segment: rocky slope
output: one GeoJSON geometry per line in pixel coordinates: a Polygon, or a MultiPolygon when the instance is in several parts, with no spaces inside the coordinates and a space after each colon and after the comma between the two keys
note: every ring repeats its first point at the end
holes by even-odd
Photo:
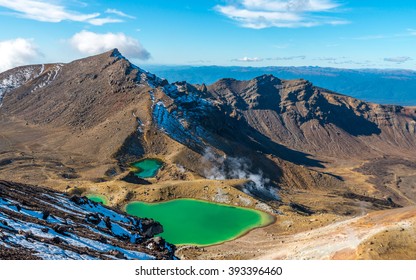
{"type": "MultiPolygon", "coordinates": [[[[416,195],[414,191],[415,173],[415,109],[410,107],[379,105],[362,101],[317,87],[304,80],[282,80],[270,75],[264,75],[248,81],[222,79],[211,85],[195,85],[184,82],[170,83],[132,64],[115,49],[103,54],[82,59],[70,63],[21,67],[0,74],[2,104],[0,111],[0,179],[22,183],[42,185],[57,190],[80,194],[98,193],[107,197],[110,205],[121,209],[128,201],[137,200],[152,202],[184,197],[189,197],[260,209],[276,215],[280,213],[294,217],[314,215],[321,221],[327,215],[341,220],[373,211],[416,205],[416,195]],[[129,180],[129,163],[145,157],[158,158],[165,163],[155,178],[144,180],[129,180]]],[[[278,234],[294,233],[291,228],[279,229],[278,234]]],[[[309,224],[304,225],[295,228],[306,230],[309,224]]],[[[313,226],[327,224],[326,220],[313,226]]]]}
{"type": "MultiPolygon", "coordinates": [[[[185,82],[170,83],[133,65],[116,50],[105,53],[65,64],[21,67],[4,73],[3,77],[16,77],[16,82],[3,93],[3,104],[0,110],[0,119],[3,123],[1,165],[3,179],[57,186],[57,181],[69,180],[105,181],[123,174],[130,162],[145,156],[157,156],[165,161],[165,171],[160,174],[160,182],[175,178],[246,179],[255,183],[240,189],[261,200],[276,200],[278,189],[283,189],[281,196],[299,189],[318,189],[333,193],[346,188],[340,177],[325,174],[322,170],[328,157],[363,160],[387,154],[391,156],[414,155],[415,114],[413,109],[396,106],[385,106],[368,103],[321,89],[304,80],[284,81],[268,74],[248,81],[223,79],[209,86],[189,84],[185,82]],[[17,168],[22,169],[26,175],[15,172],[17,168]],[[244,172],[231,172],[238,169],[244,172]]],[[[379,198],[390,196],[379,192],[379,198]]]]}
{"type": "Polygon", "coordinates": [[[1,107],[3,97],[6,93],[15,89],[41,75],[45,71],[44,66],[38,65],[32,66],[20,67],[1,73],[0,74],[0,105],[1,107]]]}
{"type": "Polygon", "coordinates": [[[173,259],[175,247],[155,235],[163,232],[162,225],[152,220],[135,218],[93,202],[84,197],[71,196],[39,187],[17,184],[0,180],[0,259],[143,259],[173,259]]]}
{"type": "MultiPolygon", "coordinates": [[[[210,86],[193,86],[185,82],[171,84],[133,65],[115,50],[111,52],[65,64],[21,67],[1,74],[1,92],[5,101],[2,107],[2,114],[19,117],[33,124],[50,124],[54,127],[69,126],[73,131],[93,128],[106,130],[112,117],[121,112],[131,116],[125,116],[124,121],[136,118],[140,125],[155,124],[173,139],[199,152],[208,144],[223,150],[229,149],[227,142],[237,141],[248,145],[251,150],[257,144],[257,149],[266,148],[294,157],[287,148],[309,153],[336,156],[357,156],[374,155],[388,146],[392,150],[412,150],[416,143],[415,139],[416,111],[412,108],[372,104],[316,87],[306,80],[281,80],[271,75],[266,75],[247,81],[223,79],[210,86]],[[268,139],[285,147],[267,143],[268,139]],[[133,103],[137,106],[129,108],[133,103]]],[[[123,135],[127,132],[120,130],[123,135]]]]}
{"type": "Polygon", "coordinates": [[[316,87],[306,80],[299,80],[285,81],[270,75],[264,75],[249,81],[241,81],[230,79],[223,79],[208,87],[208,92],[216,99],[220,99],[223,107],[234,115],[243,118],[250,126],[275,142],[290,148],[314,154],[338,157],[364,157],[368,155],[380,154],[380,150],[389,147],[389,154],[401,149],[412,151],[416,144],[416,113],[415,109],[398,106],[379,105],[365,102],[316,87]]]}
{"type": "Polygon", "coordinates": [[[223,100],[209,95],[206,89],[185,83],[169,83],[133,65],[117,51],[112,51],[59,66],[59,72],[43,87],[45,73],[30,79],[18,87],[8,90],[4,95],[0,115],[6,129],[3,133],[2,162],[2,173],[5,179],[21,180],[13,168],[32,165],[32,172],[42,166],[42,171],[30,176],[32,180],[38,176],[36,183],[44,183],[59,176],[65,179],[77,179],[100,180],[108,174],[114,176],[123,172],[127,163],[147,155],[154,155],[165,159],[170,174],[178,176],[178,164],[196,176],[230,179],[249,179],[250,174],[262,174],[276,187],[294,180],[296,176],[285,178],[282,169],[288,170],[288,174],[305,173],[300,177],[309,177],[310,182],[331,182],[338,183],[336,179],[326,175],[318,176],[316,172],[278,161],[282,159],[298,164],[319,165],[317,161],[300,152],[291,149],[272,141],[266,136],[253,128],[246,122],[225,110],[223,100]],[[235,161],[244,162],[245,174],[232,174],[228,171],[235,161]],[[221,170],[223,174],[207,174],[214,169],[221,170]],[[23,131],[24,135],[17,136],[16,131],[23,131]],[[33,163],[41,160],[41,165],[33,163]],[[226,155],[230,158],[221,160],[226,155]]]}

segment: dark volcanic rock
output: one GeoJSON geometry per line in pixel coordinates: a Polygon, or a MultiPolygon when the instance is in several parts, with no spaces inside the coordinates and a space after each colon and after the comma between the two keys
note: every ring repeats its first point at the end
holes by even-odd
{"type": "Polygon", "coordinates": [[[46,220],[49,216],[50,214],[51,213],[47,210],[43,210],[42,213],[42,219],[46,220]]]}
{"type": "Polygon", "coordinates": [[[348,192],[349,193],[345,193],[342,195],[346,198],[353,199],[361,201],[368,202],[372,203],[373,205],[374,206],[380,209],[397,208],[401,207],[403,206],[396,204],[389,196],[388,198],[384,200],[356,194],[348,192]]]}
{"type": "Polygon", "coordinates": [[[152,184],[150,182],[135,175],[134,172],[129,172],[126,176],[122,178],[122,180],[128,182],[128,183],[144,185],[148,185],[152,184]]]}
{"type": "Polygon", "coordinates": [[[8,182],[0,180],[0,240],[0,259],[110,259],[114,258],[121,259],[173,259],[175,247],[162,240],[157,241],[158,246],[147,246],[145,242],[155,235],[164,231],[161,225],[153,220],[131,217],[126,214],[93,202],[83,197],[74,196],[69,197],[65,194],[44,188],[8,182]],[[20,212],[15,211],[17,204],[20,208],[20,212]]]}
{"type": "Polygon", "coordinates": [[[85,218],[88,223],[91,223],[97,225],[101,222],[101,219],[99,215],[97,214],[99,213],[88,213],[85,218]]]}
{"type": "Polygon", "coordinates": [[[309,208],[307,206],[296,203],[291,202],[289,205],[291,208],[300,214],[305,215],[309,215],[307,216],[314,214],[315,212],[309,208]]]}
{"type": "Polygon", "coordinates": [[[156,222],[152,219],[142,219],[141,222],[142,232],[145,237],[152,237],[163,232],[163,228],[161,224],[157,222],[156,222]]]}
{"type": "Polygon", "coordinates": [[[86,197],[82,197],[75,195],[74,195],[70,197],[70,200],[78,205],[82,205],[88,203],[88,199],[86,197]]]}

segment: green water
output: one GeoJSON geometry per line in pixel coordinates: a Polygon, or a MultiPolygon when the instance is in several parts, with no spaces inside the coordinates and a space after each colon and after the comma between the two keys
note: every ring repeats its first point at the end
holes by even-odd
{"type": "Polygon", "coordinates": [[[132,166],[138,169],[138,172],[135,173],[135,175],[141,178],[150,178],[155,177],[158,171],[161,167],[163,164],[160,160],[154,159],[146,159],[141,161],[133,163],[132,166]]]}
{"type": "Polygon", "coordinates": [[[245,233],[254,228],[269,224],[274,220],[271,216],[263,212],[250,209],[219,204],[190,199],[179,199],[160,203],[131,202],[126,207],[126,213],[140,217],[152,218],[161,223],[165,229],[161,236],[171,243],[178,245],[188,244],[199,245],[211,245],[233,239],[245,233]]]}
{"type": "Polygon", "coordinates": [[[100,203],[104,205],[107,205],[107,200],[104,196],[95,194],[91,194],[87,195],[87,198],[95,202],[100,203]]]}

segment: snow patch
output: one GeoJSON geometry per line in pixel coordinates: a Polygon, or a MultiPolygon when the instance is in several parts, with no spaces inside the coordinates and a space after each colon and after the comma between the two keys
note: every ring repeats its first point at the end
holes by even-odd
{"type": "MultiPolygon", "coordinates": [[[[33,218],[38,219],[42,219],[43,214],[41,212],[37,211],[33,211],[20,206],[19,205],[19,210],[17,205],[17,203],[11,200],[5,200],[1,198],[0,199],[0,208],[7,209],[16,213],[20,213],[33,218]]],[[[50,222],[51,223],[60,223],[64,221],[62,219],[58,219],[51,216],[49,216],[46,221],[50,222]]]]}
{"type": "Polygon", "coordinates": [[[192,144],[192,142],[197,143],[202,143],[200,140],[190,133],[188,129],[186,129],[178,116],[176,111],[169,113],[163,102],[159,101],[154,107],[153,113],[153,117],[158,127],[175,140],[183,144],[192,144]]]}
{"type": "MultiPolygon", "coordinates": [[[[9,247],[11,245],[32,250],[36,252],[34,255],[46,260],[71,259],[96,259],[95,257],[87,255],[82,255],[67,249],[63,249],[57,246],[37,241],[41,238],[51,240],[58,237],[62,242],[77,248],[83,249],[87,248],[93,251],[104,253],[112,251],[118,251],[123,254],[125,258],[130,259],[152,260],[156,258],[145,253],[133,251],[109,244],[77,235],[69,231],[64,234],[60,234],[50,227],[13,218],[4,213],[0,213],[0,228],[6,229],[2,233],[3,237],[0,241],[1,245],[9,247]]],[[[136,233],[133,234],[125,228],[138,223],[134,219],[130,219],[109,209],[106,209],[100,205],[88,200],[87,203],[79,205],[75,204],[71,212],[84,211],[88,208],[90,212],[95,212],[101,215],[108,215],[112,217],[111,230],[114,236],[112,236],[101,231],[87,226],[86,228],[108,239],[115,239],[116,236],[134,243],[143,237],[136,233]],[[123,224],[113,221],[116,220],[123,224]]],[[[30,216],[36,219],[42,219],[42,214],[38,211],[34,211],[26,209],[19,205],[13,200],[0,198],[0,208],[30,216]]],[[[48,217],[47,222],[51,223],[64,221],[48,217]]],[[[105,224],[102,220],[98,227],[102,228],[106,228],[105,224]]]]}
{"type": "Polygon", "coordinates": [[[63,65],[64,64],[57,64],[53,66],[53,68],[48,71],[41,79],[31,91],[32,92],[33,92],[40,89],[45,87],[52,83],[58,76],[60,72],[63,65]]]}
{"type": "Polygon", "coordinates": [[[25,67],[17,68],[15,72],[0,80],[0,108],[2,105],[2,101],[6,93],[11,91],[21,86],[31,80],[39,76],[40,75],[38,71],[39,67],[41,67],[41,71],[42,70],[41,66],[29,66],[25,67]]]}

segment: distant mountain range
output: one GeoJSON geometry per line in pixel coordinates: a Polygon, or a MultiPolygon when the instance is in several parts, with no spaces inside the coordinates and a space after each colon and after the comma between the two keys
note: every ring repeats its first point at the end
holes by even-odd
{"type": "Polygon", "coordinates": [[[160,77],[165,78],[171,82],[180,81],[186,81],[193,84],[211,84],[222,78],[232,78],[240,80],[249,80],[264,74],[271,74],[282,79],[298,79],[302,78],[311,81],[314,85],[371,102],[386,104],[404,105],[411,106],[416,105],[416,72],[410,70],[388,69],[345,69],[314,67],[237,67],[203,66],[196,67],[190,66],[154,66],[148,65],[146,69],[160,77]]]}

